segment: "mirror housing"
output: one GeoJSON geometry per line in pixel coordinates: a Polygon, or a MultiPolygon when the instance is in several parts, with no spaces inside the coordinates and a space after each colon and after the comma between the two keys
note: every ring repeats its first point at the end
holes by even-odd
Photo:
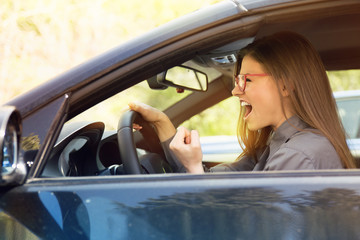
{"type": "Polygon", "coordinates": [[[22,158],[19,157],[20,141],[22,128],[21,117],[19,112],[14,107],[8,106],[2,106],[0,109],[0,162],[1,166],[0,175],[0,186],[17,185],[23,183],[26,176],[27,170],[26,166],[22,158]]]}
{"type": "Polygon", "coordinates": [[[147,80],[150,88],[155,89],[166,89],[168,86],[173,87],[180,89],[194,91],[199,91],[203,92],[207,91],[208,85],[208,77],[205,73],[193,68],[186,66],[180,65],[182,66],[176,66],[151,78],[147,80]]]}

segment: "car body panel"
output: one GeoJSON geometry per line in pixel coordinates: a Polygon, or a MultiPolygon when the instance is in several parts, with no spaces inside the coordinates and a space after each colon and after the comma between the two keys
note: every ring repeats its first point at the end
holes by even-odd
{"type": "Polygon", "coordinates": [[[356,172],[350,183],[348,177],[339,177],[337,173],[328,172],[319,175],[307,172],[290,175],[282,173],[262,174],[213,174],[205,176],[195,175],[186,176],[180,175],[174,176],[170,175],[121,178],[98,178],[56,179],[48,180],[36,179],[22,187],[12,190],[0,197],[2,209],[7,202],[6,213],[17,218],[27,226],[29,230],[42,239],[210,239],[214,236],[222,236],[222,239],[340,239],[338,238],[355,239],[359,237],[360,231],[354,222],[359,216],[360,189],[358,185],[360,178],[356,172]],[[27,199],[28,204],[23,204],[23,199],[27,199]]]}

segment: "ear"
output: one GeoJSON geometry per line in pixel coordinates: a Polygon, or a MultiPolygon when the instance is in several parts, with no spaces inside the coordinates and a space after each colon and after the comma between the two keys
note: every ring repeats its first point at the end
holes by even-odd
{"type": "Polygon", "coordinates": [[[281,84],[280,88],[281,86],[281,93],[283,97],[288,97],[289,95],[289,94],[288,90],[284,84],[281,84]]]}

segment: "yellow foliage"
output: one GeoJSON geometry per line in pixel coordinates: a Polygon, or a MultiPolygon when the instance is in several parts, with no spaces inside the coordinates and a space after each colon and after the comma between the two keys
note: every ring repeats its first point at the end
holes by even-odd
{"type": "Polygon", "coordinates": [[[0,103],[2,104],[19,94],[26,91],[55,76],[97,55],[153,28],[180,16],[220,0],[150,0],[146,1],[140,0],[64,0],[60,1],[52,0],[3,0],[0,6],[0,82],[1,86],[0,95],[0,103]]]}

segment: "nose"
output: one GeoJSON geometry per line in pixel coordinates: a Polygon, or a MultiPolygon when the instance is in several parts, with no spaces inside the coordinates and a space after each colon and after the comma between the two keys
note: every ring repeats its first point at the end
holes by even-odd
{"type": "Polygon", "coordinates": [[[245,92],[240,90],[238,86],[237,87],[236,83],[232,91],[232,95],[235,96],[243,95],[245,92]]]}

